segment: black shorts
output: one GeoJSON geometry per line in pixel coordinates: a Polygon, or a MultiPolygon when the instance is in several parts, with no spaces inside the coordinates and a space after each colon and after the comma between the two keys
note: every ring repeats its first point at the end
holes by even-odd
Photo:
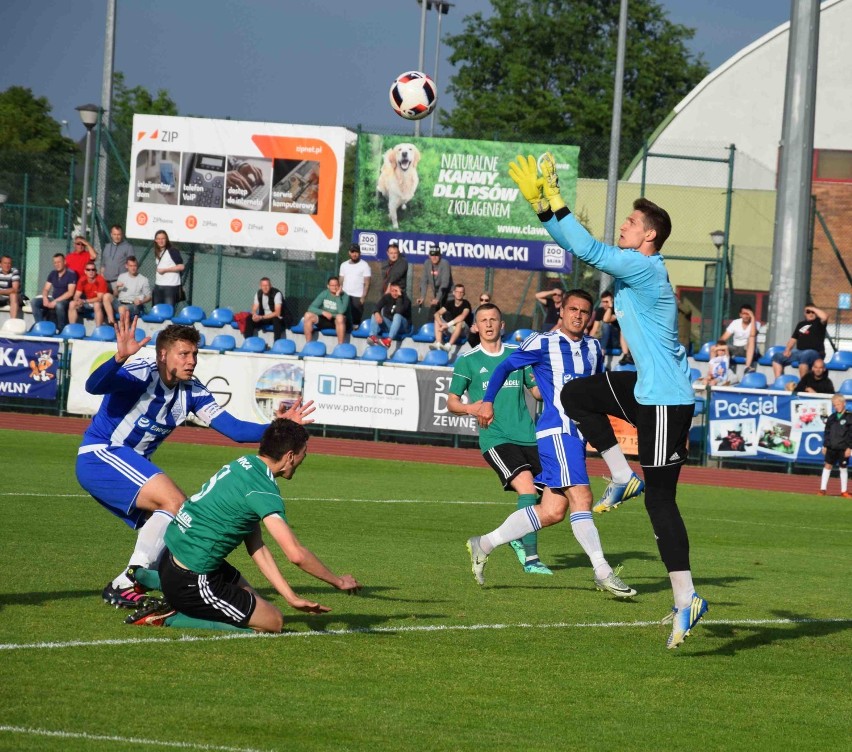
{"type": "Polygon", "coordinates": [[[242,574],[225,560],[215,572],[204,574],[191,571],[177,565],[167,549],[159,567],[162,592],[169,605],[185,615],[205,620],[228,623],[240,627],[246,627],[256,605],[256,596],[238,585],[242,574]]]}
{"type": "MultiPolygon", "coordinates": [[[[537,446],[528,446],[506,443],[495,446],[483,453],[483,457],[499,476],[505,491],[513,491],[511,484],[512,480],[524,470],[529,470],[535,478],[541,471],[541,466],[537,446]]],[[[536,488],[541,491],[545,485],[536,483],[536,488]]]]}
{"type": "Polygon", "coordinates": [[[849,458],[845,456],[845,449],[835,449],[827,448],[824,459],[825,460],[825,464],[842,468],[848,467],[849,462],[849,458]]]}

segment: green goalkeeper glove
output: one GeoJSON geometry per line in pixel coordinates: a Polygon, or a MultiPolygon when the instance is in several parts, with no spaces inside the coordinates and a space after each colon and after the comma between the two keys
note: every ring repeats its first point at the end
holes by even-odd
{"type": "Polygon", "coordinates": [[[515,161],[510,162],[508,170],[509,176],[518,186],[521,192],[537,214],[544,212],[549,208],[549,204],[543,195],[543,181],[538,175],[538,170],[534,156],[530,155],[526,158],[518,156],[515,161]]]}
{"type": "Polygon", "coordinates": [[[559,182],[554,158],[550,152],[546,152],[539,160],[539,164],[542,172],[543,194],[551,209],[554,212],[566,206],[559,190],[559,182]]]}

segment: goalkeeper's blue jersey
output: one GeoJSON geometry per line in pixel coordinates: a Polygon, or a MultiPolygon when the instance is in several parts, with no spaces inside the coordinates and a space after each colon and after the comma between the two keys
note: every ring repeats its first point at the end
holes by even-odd
{"type": "Polygon", "coordinates": [[[483,401],[492,403],[510,371],[532,365],[534,377],[543,399],[543,410],[536,424],[536,438],[562,433],[577,437],[581,435],[576,425],[565,413],[562,406],[560,396],[563,385],[573,379],[602,372],[604,365],[603,354],[599,340],[585,335],[579,340],[573,341],[560,331],[532,334],[505,360],[496,367],[490,379],[483,401]]]}
{"type": "Polygon", "coordinates": [[[694,398],[686,350],[678,341],[677,304],[663,259],[660,255],[646,256],[634,250],[626,250],[597,241],[582,227],[571,213],[559,220],[553,217],[543,224],[555,241],[590,265],[614,277],[614,309],[637,369],[636,400],[643,405],[678,405],[693,404],[694,398]]]}

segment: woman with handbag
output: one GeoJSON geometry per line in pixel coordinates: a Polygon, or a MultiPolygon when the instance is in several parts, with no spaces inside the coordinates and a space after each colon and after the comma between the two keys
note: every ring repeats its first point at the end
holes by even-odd
{"type": "Polygon", "coordinates": [[[181,275],[185,267],[183,260],[179,252],[172,246],[167,233],[162,229],[155,234],[154,245],[156,268],[155,284],[153,292],[153,304],[165,303],[171,304],[175,310],[179,301],[186,298],[182,296],[181,275]]]}

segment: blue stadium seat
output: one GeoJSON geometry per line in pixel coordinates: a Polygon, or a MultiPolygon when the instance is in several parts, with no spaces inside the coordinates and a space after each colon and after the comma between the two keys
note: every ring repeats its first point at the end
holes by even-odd
{"type": "Polygon", "coordinates": [[[390,362],[398,363],[413,364],[417,363],[418,359],[418,353],[416,349],[408,347],[399,347],[390,359],[390,362]]]}
{"type": "Polygon", "coordinates": [[[266,341],[261,337],[257,336],[253,336],[245,339],[244,341],[236,351],[238,352],[261,353],[266,350],[266,341]]]}
{"type": "Polygon", "coordinates": [[[174,317],[172,319],[172,324],[191,325],[201,322],[205,317],[205,313],[201,307],[192,305],[187,306],[174,317]]]}
{"type": "Polygon", "coordinates": [[[386,348],[381,345],[369,345],[362,354],[360,359],[367,361],[384,362],[388,356],[386,348]]]}
{"type": "Polygon", "coordinates": [[[774,345],[769,347],[763,355],[759,358],[758,363],[761,365],[767,366],[771,365],[773,356],[778,353],[782,353],[785,349],[785,345],[774,345]]]}
{"type": "Polygon", "coordinates": [[[269,353],[281,355],[292,355],[296,353],[296,345],[294,341],[286,338],[280,338],[273,343],[269,353]]]}
{"type": "Polygon", "coordinates": [[[752,372],[744,375],[738,386],[741,388],[758,389],[767,389],[767,380],[765,374],[758,372],[752,372]]]}
{"type": "Polygon", "coordinates": [[[102,325],[95,328],[88,339],[95,341],[113,342],[116,341],[116,335],[114,327],[107,325],[102,325]]]}
{"type": "Polygon", "coordinates": [[[62,340],[80,339],[84,339],[86,336],[85,326],[81,323],[68,323],[58,335],[62,340]]]}
{"type": "Polygon", "coordinates": [[[416,334],[411,337],[413,341],[430,343],[435,341],[434,322],[427,322],[422,325],[416,334]]]}
{"type": "Polygon", "coordinates": [[[357,328],[353,329],[351,333],[351,336],[356,338],[363,339],[367,338],[369,336],[370,324],[371,317],[366,317],[357,328]]]}
{"type": "Polygon", "coordinates": [[[845,379],[841,384],[838,390],[839,393],[848,396],[852,396],[852,379],[845,379]]]}
{"type": "Polygon", "coordinates": [[[231,324],[234,320],[234,315],[230,308],[220,308],[213,309],[209,317],[203,319],[200,323],[204,326],[212,328],[221,328],[226,325],[231,324]]]}
{"type": "Polygon", "coordinates": [[[770,390],[786,391],[786,385],[790,383],[797,384],[799,380],[798,376],[790,374],[782,374],[781,376],[777,377],[769,387],[770,390]]]}
{"type": "Polygon", "coordinates": [[[298,334],[304,334],[304,320],[300,319],[298,323],[292,327],[291,326],[290,332],[298,334]]]}
{"type": "Polygon", "coordinates": [[[174,314],[174,307],[170,304],[158,304],[153,306],[150,312],[141,316],[141,320],[147,323],[162,323],[173,318],[174,314]]]}
{"type": "Polygon", "coordinates": [[[313,341],[305,343],[302,350],[299,354],[299,357],[326,357],[326,346],[324,342],[320,341],[313,341]]]}
{"type": "Polygon", "coordinates": [[[442,366],[449,366],[449,354],[444,350],[432,350],[423,357],[421,365],[442,366]]]}
{"type": "Polygon", "coordinates": [[[208,349],[216,350],[221,353],[234,350],[236,347],[236,340],[232,335],[226,334],[217,334],[206,348],[208,349]]]}
{"type": "Polygon", "coordinates": [[[694,360],[700,362],[709,362],[710,358],[710,348],[716,343],[709,341],[703,344],[700,349],[693,357],[694,360]]]}
{"type": "Polygon", "coordinates": [[[535,330],[524,328],[520,328],[504,336],[503,342],[509,343],[520,344],[531,334],[535,333],[535,330]]]}
{"type": "Polygon", "coordinates": [[[702,377],[701,372],[698,368],[692,367],[690,369],[690,382],[694,382],[702,377]]]}
{"type": "Polygon", "coordinates": [[[147,336],[145,330],[137,326],[134,333],[135,341],[140,342],[147,336]]]}
{"type": "Polygon", "coordinates": [[[638,370],[634,364],[624,364],[618,363],[613,366],[611,370],[614,371],[628,371],[635,372],[638,370]]]}
{"type": "Polygon", "coordinates": [[[827,370],[845,371],[852,367],[852,352],[846,351],[836,351],[826,363],[827,370]]]}
{"type": "Polygon", "coordinates": [[[54,337],[56,334],[56,324],[53,322],[48,320],[44,320],[39,322],[35,322],[27,334],[35,337],[54,337]]]}
{"type": "Polygon", "coordinates": [[[355,359],[357,356],[357,350],[354,344],[348,343],[341,343],[336,345],[328,357],[342,359],[355,359]]]}

